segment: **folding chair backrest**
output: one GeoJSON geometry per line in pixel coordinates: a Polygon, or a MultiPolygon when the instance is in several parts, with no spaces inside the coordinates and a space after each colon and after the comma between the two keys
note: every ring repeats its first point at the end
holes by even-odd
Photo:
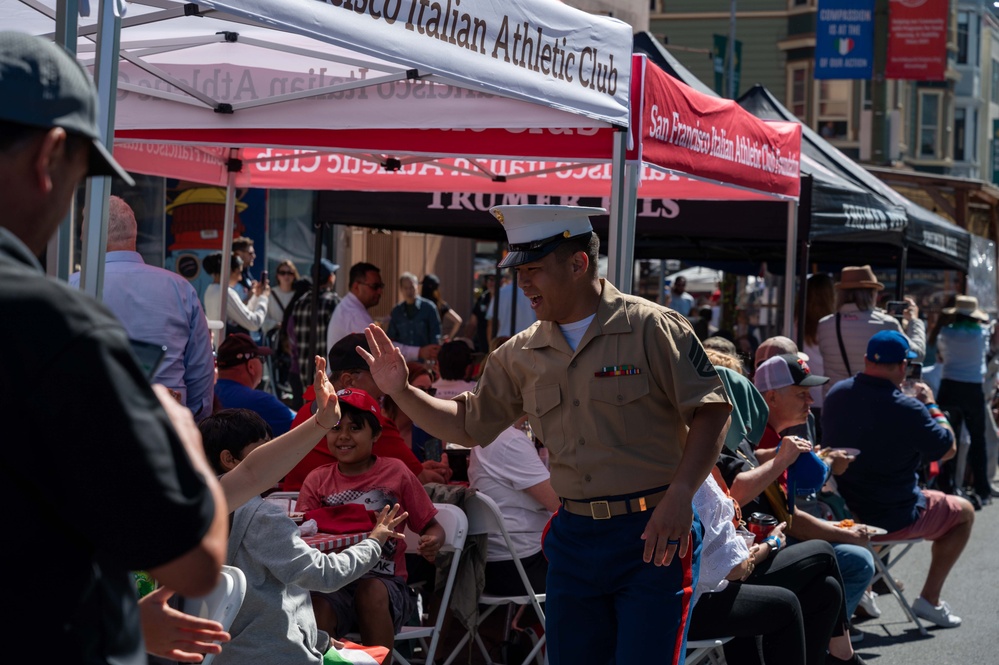
{"type": "MultiPolygon", "coordinates": [[[[228,631],[242,604],[246,590],[246,580],[242,571],[238,567],[223,565],[219,581],[213,591],[202,597],[191,598],[183,597],[180,607],[181,611],[199,617],[217,621],[222,624],[223,630],[228,631]]],[[[206,665],[213,660],[214,654],[205,654],[201,664],[206,665]]]]}
{"type": "Polygon", "coordinates": [[[513,602],[520,604],[532,604],[539,618],[544,622],[544,614],[540,604],[544,599],[544,594],[537,594],[533,588],[518,555],[500,508],[492,498],[479,490],[467,496],[464,507],[469,523],[469,535],[490,534],[500,534],[507,550],[517,570],[527,594],[513,602]]]}
{"type": "MultiPolygon", "coordinates": [[[[451,504],[435,503],[434,505],[437,510],[436,520],[444,530],[445,536],[441,552],[452,553],[440,604],[433,626],[424,628],[403,627],[402,631],[396,635],[396,641],[414,639],[424,639],[429,637],[430,641],[427,647],[426,662],[432,664],[435,651],[439,644],[440,636],[453,588],[468,529],[467,517],[461,508],[451,504]]],[[[407,527],[405,534],[408,552],[416,553],[420,536],[407,527]]],[[[408,662],[398,651],[394,651],[396,662],[404,663],[408,662]]]]}

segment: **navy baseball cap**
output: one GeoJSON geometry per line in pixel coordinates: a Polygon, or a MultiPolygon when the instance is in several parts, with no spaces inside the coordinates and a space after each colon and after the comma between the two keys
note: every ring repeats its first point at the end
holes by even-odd
{"type": "Polygon", "coordinates": [[[69,133],[89,139],[89,161],[88,176],[116,176],[132,186],[135,181],[113,158],[103,144],[97,122],[98,97],[96,87],[86,70],[63,48],[44,38],[20,32],[4,31],[0,33],[0,120],[41,129],[61,127],[69,133]]]}
{"type": "Polygon", "coordinates": [[[893,364],[900,363],[904,360],[918,357],[916,353],[911,350],[908,339],[900,332],[893,330],[885,330],[877,333],[871,337],[867,346],[866,357],[871,362],[879,364],[893,364]]]}

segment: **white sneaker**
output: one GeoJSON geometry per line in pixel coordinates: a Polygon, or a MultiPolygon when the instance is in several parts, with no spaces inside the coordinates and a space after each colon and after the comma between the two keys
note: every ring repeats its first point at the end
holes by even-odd
{"type": "Polygon", "coordinates": [[[881,616],[881,611],[875,601],[878,594],[870,590],[866,590],[858,605],[857,610],[871,618],[877,618],[881,616]]]}
{"type": "Polygon", "coordinates": [[[961,618],[951,614],[950,608],[948,603],[941,600],[940,605],[935,607],[928,602],[923,597],[919,597],[912,605],[913,613],[918,617],[934,624],[939,627],[945,628],[956,627],[960,625],[962,621],[961,618]]]}

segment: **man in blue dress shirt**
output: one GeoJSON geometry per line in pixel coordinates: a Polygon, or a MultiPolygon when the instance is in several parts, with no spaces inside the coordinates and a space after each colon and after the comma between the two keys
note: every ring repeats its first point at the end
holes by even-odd
{"type": "MultiPolygon", "coordinates": [[[[214,362],[207,320],[195,289],[184,277],[171,271],[145,264],[142,257],[136,250],[137,226],[134,214],[127,202],[113,195],[110,200],[103,302],[121,322],[130,338],[167,347],[164,359],[152,379],[152,383],[160,383],[172,391],[199,419],[211,414],[214,362]]],[[[70,278],[70,284],[79,287],[80,274],[75,272],[70,278]]]]}

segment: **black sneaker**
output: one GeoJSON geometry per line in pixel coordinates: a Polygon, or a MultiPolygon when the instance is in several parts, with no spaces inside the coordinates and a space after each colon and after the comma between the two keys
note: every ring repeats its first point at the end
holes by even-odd
{"type": "Polygon", "coordinates": [[[852,665],[866,665],[866,663],[855,651],[851,658],[846,660],[838,658],[831,654],[827,654],[826,661],[827,665],[835,665],[839,664],[852,665]]]}
{"type": "Polygon", "coordinates": [[[861,642],[865,636],[864,632],[852,626],[849,629],[850,642],[853,644],[861,642]]]}

